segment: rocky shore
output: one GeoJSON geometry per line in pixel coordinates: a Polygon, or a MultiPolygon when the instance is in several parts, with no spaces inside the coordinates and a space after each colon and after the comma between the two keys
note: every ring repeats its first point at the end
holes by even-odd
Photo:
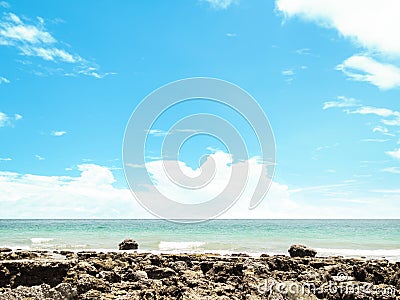
{"type": "Polygon", "coordinates": [[[290,254],[295,257],[262,255],[256,258],[243,254],[235,254],[227,256],[207,254],[166,254],[158,255],[147,253],[138,253],[134,251],[101,253],[97,252],[40,251],[11,251],[4,249],[0,254],[0,300],[11,299],[168,299],[327,299],[400,299],[400,262],[389,262],[385,259],[377,260],[354,259],[338,257],[312,257],[316,254],[295,249],[290,254]]]}

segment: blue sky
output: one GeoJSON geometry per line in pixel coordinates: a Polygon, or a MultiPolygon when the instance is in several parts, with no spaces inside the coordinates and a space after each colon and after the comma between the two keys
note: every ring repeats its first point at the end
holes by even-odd
{"type": "MultiPolygon", "coordinates": [[[[399,103],[400,71],[400,40],[397,32],[399,4],[393,0],[361,2],[355,1],[278,0],[274,1],[248,0],[192,0],[188,1],[41,1],[40,5],[24,1],[0,1],[0,218],[89,217],[116,218],[150,217],[148,213],[136,203],[127,189],[121,162],[122,141],[126,124],[136,105],[153,90],[169,82],[189,77],[201,76],[218,78],[235,83],[250,93],[259,103],[268,117],[276,139],[276,164],[274,181],[267,199],[255,211],[234,207],[223,217],[352,218],[398,218],[400,211],[400,107],[399,103]]],[[[167,130],[172,119],[201,110],[229,116],[242,131],[247,131],[238,118],[211,104],[192,104],[168,114],[154,129],[167,130]]],[[[180,160],[193,169],[202,155],[211,154],[210,147],[225,150],[218,141],[202,138],[183,148],[180,160]]],[[[158,140],[163,136],[154,131],[149,138],[154,141],[149,151],[157,155],[158,140]]]]}

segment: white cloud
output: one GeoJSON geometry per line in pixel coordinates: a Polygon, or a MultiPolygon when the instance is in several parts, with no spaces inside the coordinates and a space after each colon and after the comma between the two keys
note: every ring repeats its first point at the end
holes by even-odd
{"type": "Polygon", "coordinates": [[[326,0],[276,0],[276,6],[277,10],[283,13],[286,18],[294,17],[296,16],[307,21],[314,22],[320,26],[328,28],[333,28],[337,30],[341,36],[348,38],[358,47],[364,48],[368,54],[359,55],[355,55],[345,60],[342,64],[338,65],[336,69],[341,71],[353,80],[367,82],[376,86],[383,90],[395,88],[400,86],[400,68],[389,63],[378,62],[370,56],[378,56],[382,59],[388,61],[393,60],[400,56],[400,41],[397,28],[400,28],[400,19],[397,12],[400,10],[400,2],[396,0],[368,1],[358,0],[338,0],[334,1],[326,0]]]}
{"type": "Polygon", "coordinates": [[[235,37],[238,35],[235,33],[227,33],[226,36],[229,37],[235,37]]]}
{"type": "Polygon", "coordinates": [[[295,74],[293,70],[291,69],[286,69],[288,70],[284,70],[280,73],[282,73],[282,75],[287,76],[293,76],[295,74]]]}
{"type": "Polygon", "coordinates": [[[386,127],[382,126],[377,126],[372,129],[372,130],[375,134],[375,132],[381,133],[388,136],[395,136],[395,135],[389,132],[389,131],[386,127]]]}
{"type": "Polygon", "coordinates": [[[56,41],[53,36],[42,28],[32,25],[27,25],[23,23],[19,17],[12,13],[9,13],[5,18],[11,22],[4,22],[4,21],[0,23],[0,35],[3,39],[8,40],[11,44],[15,42],[20,42],[34,44],[44,44],[55,43],[56,41]]]}
{"type": "Polygon", "coordinates": [[[234,3],[235,3],[239,2],[235,0],[202,0],[210,4],[210,6],[214,9],[218,9],[216,10],[222,9],[222,10],[226,9],[231,5],[234,3]]]}
{"type": "Polygon", "coordinates": [[[389,139],[363,139],[360,141],[367,142],[372,142],[383,143],[389,141],[389,139]]]}
{"type": "Polygon", "coordinates": [[[398,117],[398,118],[390,120],[386,120],[386,119],[380,121],[384,124],[388,126],[400,126],[400,117],[398,117]]]}
{"type": "Polygon", "coordinates": [[[79,56],[70,54],[64,50],[56,48],[48,48],[29,46],[21,46],[20,49],[23,55],[30,56],[35,56],[43,58],[44,60],[51,61],[62,61],[70,63],[75,63],[82,60],[79,56]]]}
{"type": "Polygon", "coordinates": [[[91,164],[78,165],[79,176],[46,176],[8,172],[0,172],[0,218],[85,218],[146,218],[151,217],[134,199],[128,189],[119,189],[112,186],[116,179],[108,168],[91,164]]]}
{"type": "Polygon", "coordinates": [[[8,2],[4,1],[0,1],[0,6],[4,8],[9,8],[10,6],[8,2]]]}
{"type": "Polygon", "coordinates": [[[18,114],[15,114],[14,117],[11,117],[6,114],[2,112],[0,112],[0,127],[11,126],[13,125],[14,121],[18,121],[18,120],[22,119],[22,116],[18,114]]]}
{"type": "MultiPolygon", "coordinates": [[[[364,106],[360,108],[352,111],[348,110],[347,109],[346,113],[353,114],[370,115],[370,114],[386,118],[381,120],[382,123],[388,126],[400,126],[400,112],[385,108],[381,108],[366,106],[364,106]],[[387,118],[391,118],[392,119],[387,119],[387,118]]],[[[394,135],[389,133],[390,132],[386,128],[382,126],[378,126],[373,129],[374,132],[378,131],[384,133],[388,135],[394,135]]]]}
{"type": "Polygon", "coordinates": [[[387,167],[389,168],[385,168],[380,171],[385,172],[396,174],[400,174],[400,167],[387,167]]]}
{"type": "Polygon", "coordinates": [[[9,157],[3,158],[0,157],[0,161],[12,161],[12,158],[9,157]]]}
{"type": "Polygon", "coordinates": [[[311,49],[307,48],[300,48],[302,49],[298,49],[294,52],[297,53],[299,55],[310,55],[311,53],[311,49]]]}
{"type": "Polygon", "coordinates": [[[276,0],[276,8],[288,17],[297,16],[308,21],[315,22],[319,25],[330,28],[334,28],[343,36],[352,40],[356,45],[361,46],[372,51],[377,51],[391,55],[400,55],[400,42],[398,32],[398,28],[400,28],[400,19],[397,14],[400,10],[400,2],[396,0],[368,1],[360,0],[337,0],[333,1],[327,0],[276,0]]]}
{"type": "Polygon", "coordinates": [[[359,81],[368,82],[374,85],[383,90],[395,88],[400,86],[400,68],[395,66],[391,64],[383,63],[377,61],[367,56],[361,55],[354,55],[347,59],[341,64],[336,67],[336,69],[342,71],[346,75],[352,80],[359,81]]]}
{"type": "Polygon", "coordinates": [[[4,127],[7,124],[8,120],[8,116],[5,114],[1,112],[0,113],[0,127],[4,127]]]}
{"type": "Polygon", "coordinates": [[[392,157],[398,159],[400,159],[400,147],[399,149],[392,151],[388,151],[385,153],[392,157]]]}
{"type": "Polygon", "coordinates": [[[335,101],[329,101],[324,103],[323,108],[325,110],[331,108],[342,108],[359,106],[359,105],[355,99],[343,96],[338,96],[337,99],[339,100],[335,101]]]}
{"type": "Polygon", "coordinates": [[[360,114],[364,115],[371,114],[376,115],[382,117],[390,117],[394,116],[396,117],[400,117],[400,112],[385,108],[381,108],[366,106],[364,106],[362,107],[350,112],[350,113],[355,114],[360,114]]]}
{"type": "Polygon", "coordinates": [[[196,133],[200,131],[196,129],[178,129],[167,131],[159,129],[151,129],[147,131],[147,134],[156,137],[163,137],[171,134],[178,133],[196,133]]]}
{"type": "Polygon", "coordinates": [[[51,135],[54,136],[59,137],[64,135],[67,134],[67,131],[52,131],[51,135]]]}
{"type": "Polygon", "coordinates": [[[10,83],[10,80],[4,77],[0,76],[0,84],[5,83],[10,83]]]}
{"type": "Polygon", "coordinates": [[[77,72],[78,74],[82,74],[100,79],[105,77],[109,75],[115,75],[118,73],[113,72],[99,73],[99,72],[97,67],[92,67],[88,66],[90,67],[83,67],[79,70],[77,72]]]}
{"type": "MultiPolygon", "coordinates": [[[[47,176],[0,171],[0,218],[123,218],[155,218],[136,202],[128,188],[117,188],[113,186],[116,180],[110,168],[93,164],[80,164],[78,168],[79,174],[75,176],[47,176]]],[[[389,218],[399,214],[399,206],[392,203],[399,200],[397,195],[383,199],[350,197],[345,199],[344,184],[290,190],[287,185],[273,182],[268,194],[258,207],[253,210],[248,210],[249,200],[253,183],[250,177],[250,187],[244,191],[242,196],[231,209],[221,216],[221,218],[302,218],[354,218],[389,218]],[[318,199],[318,205],[309,205],[311,198],[318,199]],[[342,203],[352,202],[352,210],[342,203]],[[329,193],[330,198],[326,198],[329,193]]],[[[152,171],[160,170],[159,163],[152,163],[152,171]]],[[[154,177],[161,178],[161,173],[156,173],[154,177]]],[[[181,199],[185,200],[185,196],[180,194],[181,199]]],[[[212,195],[215,191],[210,191],[210,194],[204,196],[212,195]]],[[[197,170],[186,170],[191,173],[197,170]]]]}
{"type": "Polygon", "coordinates": [[[147,134],[157,137],[162,137],[168,135],[168,132],[164,131],[165,130],[155,129],[152,129],[148,130],[147,134]]]}
{"type": "Polygon", "coordinates": [[[45,160],[45,158],[37,154],[36,153],[35,158],[41,161],[45,160]]]}
{"type": "MultiPolygon", "coordinates": [[[[322,109],[337,108],[342,108],[344,113],[351,114],[370,115],[374,115],[378,116],[382,118],[380,122],[388,126],[400,126],[400,112],[392,109],[369,106],[363,106],[357,103],[356,99],[340,96],[342,97],[338,97],[339,101],[333,101],[325,102],[322,109]],[[358,108],[351,108],[356,107],[358,108]]],[[[395,136],[394,134],[389,132],[389,130],[385,127],[380,125],[373,128],[373,132],[379,132],[385,135],[390,136],[395,136]]]]}
{"type": "MultiPolygon", "coordinates": [[[[88,61],[76,54],[66,50],[62,47],[65,43],[59,42],[45,27],[45,20],[38,16],[36,22],[23,17],[23,19],[12,13],[6,13],[0,20],[0,45],[12,47],[18,49],[20,55],[40,58],[48,62],[61,63],[67,64],[57,66],[58,73],[65,75],[76,75],[81,74],[97,78],[101,78],[116,73],[101,73],[98,66],[92,62],[88,61]],[[70,69],[70,71],[65,71],[65,69],[70,69]]],[[[33,74],[43,75],[43,72],[52,74],[55,73],[53,68],[46,65],[42,67],[40,63],[37,67],[42,69],[43,71],[32,70],[33,74]]]]}

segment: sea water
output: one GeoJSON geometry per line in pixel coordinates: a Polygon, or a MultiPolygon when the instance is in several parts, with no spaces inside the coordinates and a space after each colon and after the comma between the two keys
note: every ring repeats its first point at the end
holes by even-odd
{"type": "Polygon", "coordinates": [[[118,245],[124,238],[134,238],[139,244],[139,251],[161,253],[191,252],[200,253],[206,252],[223,254],[240,253],[247,253],[251,255],[270,254],[287,254],[287,250],[291,244],[299,243],[315,248],[320,256],[338,255],[349,257],[387,258],[391,260],[400,261],[400,220],[214,220],[193,224],[186,224],[174,223],[162,220],[5,220],[0,220],[0,247],[9,247],[15,249],[87,250],[114,251],[118,249],[118,245]]]}

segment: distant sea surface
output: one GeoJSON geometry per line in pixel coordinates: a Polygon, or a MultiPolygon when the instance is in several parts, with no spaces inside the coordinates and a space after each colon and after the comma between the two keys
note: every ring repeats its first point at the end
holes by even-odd
{"type": "Polygon", "coordinates": [[[2,219],[0,223],[0,247],[9,247],[15,249],[49,249],[54,250],[67,249],[76,251],[83,250],[114,251],[118,249],[118,245],[124,238],[134,238],[139,244],[139,251],[159,253],[193,252],[198,253],[208,252],[224,254],[228,254],[241,252],[256,256],[262,253],[273,254],[287,254],[287,250],[291,244],[300,243],[315,248],[320,256],[339,255],[347,257],[358,257],[379,258],[384,257],[390,260],[400,261],[400,220],[216,220],[195,224],[182,224],[159,220],[8,220],[2,219]]]}

